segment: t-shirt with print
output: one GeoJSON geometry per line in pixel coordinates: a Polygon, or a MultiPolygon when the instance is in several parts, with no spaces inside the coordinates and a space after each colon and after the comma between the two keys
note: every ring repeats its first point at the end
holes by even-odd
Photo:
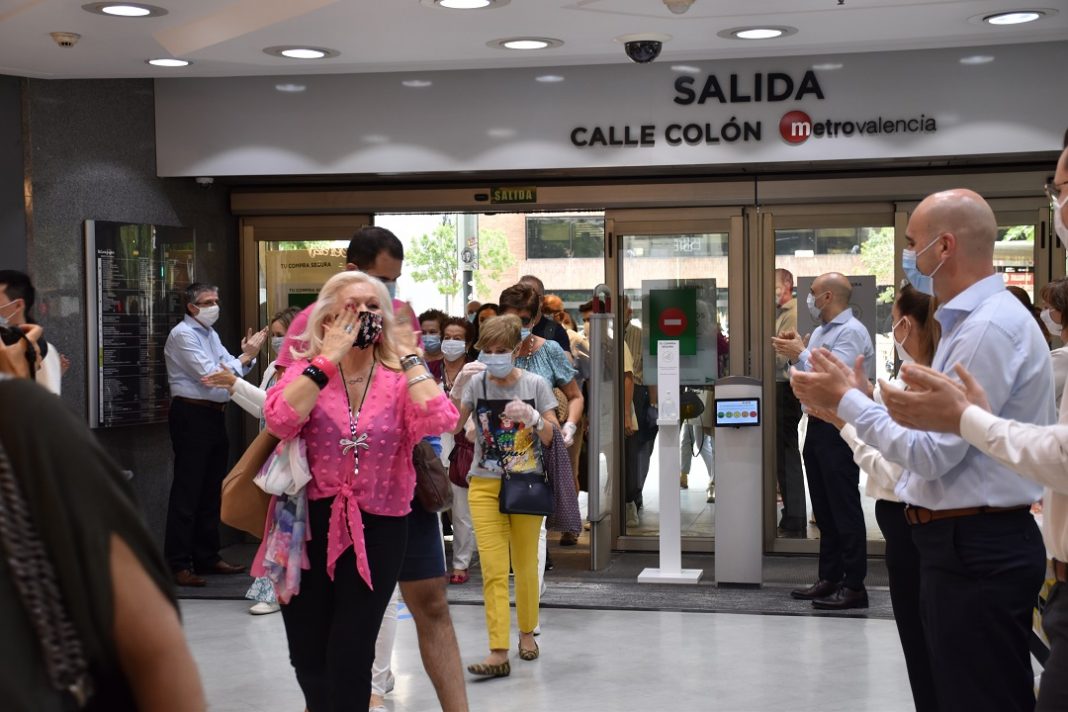
{"type": "Polygon", "coordinates": [[[519,381],[504,387],[486,378],[486,373],[477,374],[469,380],[460,403],[470,409],[476,430],[473,458],[469,477],[501,478],[502,464],[511,472],[543,472],[542,443],[533,428],[507,418],[502,411],[510,401],[517,399],[534,406],[540,414],[555,410],[557,401],[545,379],[528,372],[522,372],[519,381]]]}

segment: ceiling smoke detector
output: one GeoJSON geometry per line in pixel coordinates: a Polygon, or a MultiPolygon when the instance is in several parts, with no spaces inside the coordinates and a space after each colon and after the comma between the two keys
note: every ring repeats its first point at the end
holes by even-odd
{"type": "Polygon", "coordinates": [[[51,32],[50,35],[57,45],[61,47],[67,48],[74,47],[81,38],[81,34],[70,32],[51,32]]]}
{"type": "Polygon", "coordinates": [[[693,4],[695,0],[663,0],[664,5],[674,14],[684,14],[693,4]]]}

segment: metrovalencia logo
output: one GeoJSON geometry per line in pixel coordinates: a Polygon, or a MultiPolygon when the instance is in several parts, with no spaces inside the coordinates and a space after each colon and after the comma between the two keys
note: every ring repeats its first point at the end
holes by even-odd
{"type": "Polygon", "coordinates": [[[936,120],[923,114],[918,117],[906,118],[885,118],[881,116],[864,119],[854,119],[846,120],[826,119],[814,120],[805,111],[793,110],[783,115],[779,123],[779,129],[782,139],[789,144],[798,145],[805,143],[809,138],[831,138],[873,135],[931,133],[937,130],[936,120]]]}

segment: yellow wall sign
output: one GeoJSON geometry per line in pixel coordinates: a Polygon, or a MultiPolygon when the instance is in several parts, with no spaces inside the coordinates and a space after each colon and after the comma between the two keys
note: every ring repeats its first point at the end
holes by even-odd
{"type": "Polygon", "coordinates": [[[506,204],[537,203],[537,187],[496,187],[491,189],[491,203],[496,204],[506,204]]]}

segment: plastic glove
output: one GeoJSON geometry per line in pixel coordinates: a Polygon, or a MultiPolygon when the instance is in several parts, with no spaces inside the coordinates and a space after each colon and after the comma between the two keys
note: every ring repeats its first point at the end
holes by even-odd
{"type": "Polygon", "coordinates": [[[454,398],[460,399],[469,381],[475,374],[483,372],[486,367],[484,363],[478,361],[474,361],[464,365],[454,381],[451,392],[454,398]]]}
{"type": "Polygon", "coordinates": [[[564,424],[561,429],[561,432],[565,446],[570,448],[574,443],[575,435],[577,431],[577,426],[573,423],[569,421],[564,424]]]}
{"type": "Polygon", "coordinates": [[[514,421],[518,421],[529,427],[534,427],[540,418],[540,415],[534,407],[517,399],[507,403],[504,409],[504,415],[514,421]]]}

